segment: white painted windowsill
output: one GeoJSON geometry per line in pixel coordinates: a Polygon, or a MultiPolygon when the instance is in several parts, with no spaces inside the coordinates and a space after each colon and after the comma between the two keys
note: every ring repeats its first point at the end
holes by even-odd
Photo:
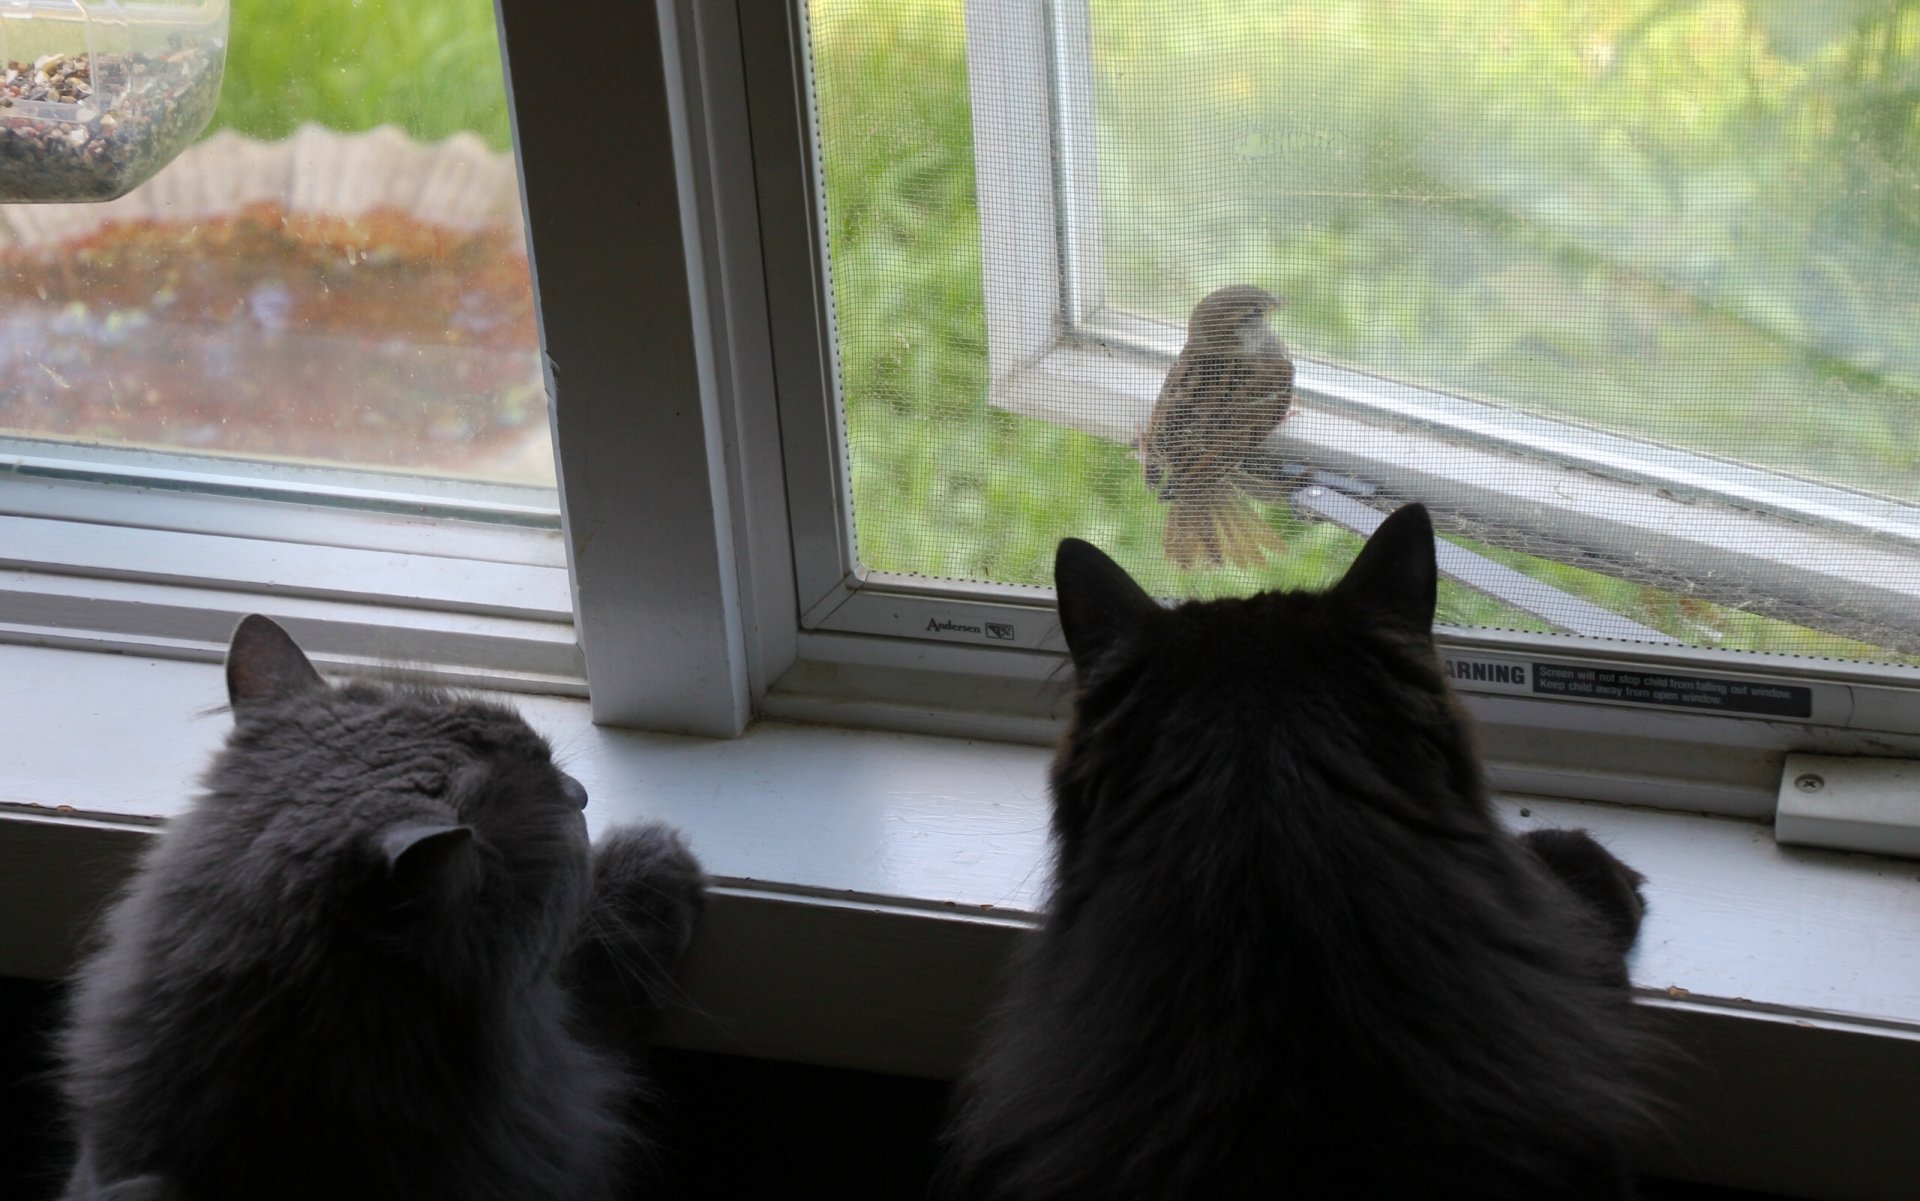
{"type": "MultiPolygon", "coordinates": [[[[681,827],[717,882],[716,898],[685,975],[690,1007],[670,1024],[669,1040],[715,1050],[933,1076],[957,1070],[1009,946],[1045,894],[1048,752],[1040,747],[768,722],[729,742],[595,728],[583,700],[511,697],[590,791],[592,825],[659,819],[681,827]]],[[[1676,1073],[1687,1149],[1649,1152],[1657,1167],[1675,1174],[1819,1196],[1900,1196],[1920,1170],[1920,920],[1920,863],[1778,847],[1764,824],[1649,810],[1514,797],[1501,802],[1513,824],[1584,825],[1647,876],[1650,907],[1632,974],[1647,1003],[1663,1011],[1695,1064],[1676,1073]]],[[[227,731],[220,670],[211,664],[6,645],[0,649],[0,975],[55,976],[67,970],[80,932],[151,831],[190,802],[197,775],[227,731]]]]}

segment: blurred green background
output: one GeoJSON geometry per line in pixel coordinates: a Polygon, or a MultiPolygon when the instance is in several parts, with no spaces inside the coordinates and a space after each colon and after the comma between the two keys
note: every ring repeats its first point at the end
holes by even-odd
{"type": "MultiPolygon", "coordinates": [[[[1297,352],[1908,499],[1920,491],[1920,0],[1092,0],[1106,266],[1113,300],[1176,321],[1212,285],[1246,277],[1289,296],[1281,330],[1297,352]],[[1194,204],[1194,179],[1239,181],[1214,203],[1194,204]]],[[[1162,514],[1126,448],[990,408],[963,0],[814,0],[810,12],[856,523],[862,560],[878,570],[1044,586],[1059,536],[1090,537],[1163,592],[1195,596],[1329,582],[1358,544],[1339,529],[1266,508],[1291,548],[1260,573],[1173,570],[1158,549],[1162,514]]],[[[214,125],[277,138],[310,118],[347,130],[394,122],[425,140],[470,128],[499,148],[510,144],[491,3],[486,0],[234,0],[227,80],[214,125]]],[[[1846,657],[1887,658],[1874,647],[1516,554],[1492,556],[1627,616],[1703,645],[1846,657]]],[[[1541,628],[1526,616],[1447,585],[1441,615],[1455,623],[1541,628]]]]}
{"type": "Polygon", "coordinates": [[[229,48],[221,99],[209,129],[231,128],[265,140],[283,137],[310,120],[341,130],[359,130],[392,123],[423,140],[438,140],[460,130],[474,130],[497,148],[509,147],[511,139],[493,7],[491,0],[231,0],[229,48]]]}

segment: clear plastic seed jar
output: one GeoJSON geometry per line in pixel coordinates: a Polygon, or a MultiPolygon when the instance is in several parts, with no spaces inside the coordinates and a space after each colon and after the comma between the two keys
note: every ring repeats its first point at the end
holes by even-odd
{"type": "Polygon", "coordinates": [[[148,179],[193,140],[205,126],[218,100],[228,29],[228,0],[0,0],[0,202],[104,201],[118,197],[148,179]]]}

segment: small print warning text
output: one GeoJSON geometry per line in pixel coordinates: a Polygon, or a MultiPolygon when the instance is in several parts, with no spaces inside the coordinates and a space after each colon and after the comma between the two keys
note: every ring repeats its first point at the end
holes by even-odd
{"type": "Polygon", "coordinates": [[[1533,690],[1536,694],[1621,703],[1647,704],[1735,713],[1805,718],[1811,716],[1812,690],[1807,687],[1751,681],[1541,663],[1533,664],[1533,690]]]}

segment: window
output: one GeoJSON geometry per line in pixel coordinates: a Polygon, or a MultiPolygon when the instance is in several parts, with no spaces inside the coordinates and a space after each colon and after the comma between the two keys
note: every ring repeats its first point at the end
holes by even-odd
{"type": "MultiPolygon", "coordinates": [[[[552,474],[534,316],[496,37],[488,4],[475,0],[426,12],[414,5],[305,4],[297,12],[261,13],[243,5],[236,22],[196,37],[200,12],[227,13],[224,0],[134,11],[134,29],[152,29],[153,50],[130,52],[136,78],[159,78],[176,57],[212,59],[207,75],[222,83],[209,137],[188,148],[147,185],[108,203],[14,204],[0,211],[0,289],[8,313],[5,364],[0,366],[0,432],[46,443],[45,453],[82,457],[93,448],[142,447],[272,462],[316,463],[551,487],[552,474]]],[[[9,178],[54,183],[24,153],[9,161],[9,178]]],[[[148,122],[131,98],[111,135],[148,122]]],[[[10,69],[25,88],[35,63],[17,60],[10,69]]],[[[110,16],[87,26],[104,47],[110,16]]],[[[29,32],[77,22],[27,21],[29,32]]],[[[62,55],[39,57],[58,77],[62,55]]]]}
{"type": "MultiPolygon", "coordinates": [[[[856,520],[865,567],[913,574],[1044,584],[1048,548],[1060,532],[1102,533],[1168,594],[1325,579],[1352,548],[1306,496],[1270,509],[1269,521],[1301,543],[1252,574],[1172,573],[1153,547],[1160,518],[1131,449],[1193,301],[1220,283],[1260,282],[1293,299],[1279,319],[1301,361],[1301,405],[1260,470],[1281,494],[1309,484],[1422,498],[1493,543],[1548,585],[1627,615],[1602,628],[1652,640],[1874,660],[1905,656],[1911,581],[1874,549],[1822,541],[1829,570],[1811,573],[1789,544],[1755,555],[1756,537],[1791,543],[1811,523],[1866,541],[1907,540],[1901,379],[1903,262],[1885,242],[1906,201],[1883,183],[1898,135],[1834,144],[1821,133],[1840,110],[1899,120],[1899,100],[1874,100],[1877,71],[1846,56],[1900,25],[1884,13],[1798,32],[1738,25],[1712,4],[1600,13],[1578,4],[1546,5],[1524,22],[1501,9],[1351,3],[1313,6],[988,5],[891,13],[875,5],[823,4],[811,9],[856,520]],[[1539,461],[1625,484],[1615,491],[1528,478],[1539,461]],[[979,411],[981,394],[996,408],[1093,435],[1094,443],[979,411]],[[1729,504],[1775,516],[1772,528],[1727,514],[1729,504]],[[1705,504],[1684,513],[1662,491],[1705,504]],[[1417,426],[1453,447],[1406,437],[1417,426]],[[1648,547],[1655,522],[1670,545],[1648,547]]],[[[1461,590],[1443,603],[1454,624],[1583,629],[1579,614],[1519,612],[1461,590]]]]}
{"type": "Polygon", "coordinates": [[[780,95],[757,106],[754,144],[769,262],[791,252],[834,302],[773,329],[816,361],[782,378],[781,413],[801,625],[795,669],[774,679],[767,711],[816,714],[861,691],[909,723],[913,688],[883,668],[932,674],[954,708],[998,708],[1023,693],[1028,717],[1055,644],[1043,586],[1058,536],[1093,537],[1168,596],[1329,580],[1379,513],[1408,498],[1426,501],[1448,532],[1445,639],[1515,781],[1540,779],[1541,759],[1589,761],[1577,794],[1652,801],[1673,781],[1636,785],[1606,763],[1671,761],[1691,805],[1770,814],[1781,749],[1859,747],[1868,728],[1910,747],[1917,558],[1905,422],[1904,193],[1888,184],[1905,103],[1879,84],[1916,32],[1882,9],[1805,24],[1735,5],[1533,6],[1524,21],[1498,6],[1057,3],[810,4],[803,64],[748,61],[749,88],[780,95]],[[1158,547],[1162,513],[1133,450],[1198,296],[1231,282],[1256,282],[1290,298],[1274,324],[1297,360],[1297,408],[1248,468],[1267,485],[1248,493],[1286,549],[1251,570],[1177,571],[1158,547]],[[768,187],[783,136],[798,136],[818,194],[768,187]],[[1764,744],[1733,787],[1701,747],[1764,744]],[[1650,758],[1613,739],[1630,728],[1672,753],[1650,758]]]}
{"type": "MultiPolygon", "coordinates": [[[[483,8],[314,5],[293,18],[237,9],[220,123],[259,134],[305,200],[334,180],[359,208],[321,220],[320,296],[342,278],[383,279],[378,336],[280,328],[314,298],[275,276],[240,280],[215,321],[159,315],[105,293],[119,278],[53,265],[40,243],[8,247],[34,354],[18,355],[6,506],[14,638],[211,657],[235,615],[272,594],[324,657],[421,660],[478,683],[583,694],[606,723],[729,734],[758,713],[1047,739],[1059,710],[1058,640],[1044,588],[1049,547],[1066,532],[1102,541],[1169,595],[1327,580],[1381,510],[1422,498],[1449,529],[1448,641],[1508,783],[1553,779],[1565,793],[1766,813],[1781,753],[1910,746],[1914,510],[1898,453],[1904,323],[1869,305],[1836,326],[1835,280],[1897,294],[1900,195],[1847,179],[1858,220],[1826,259],[1743,258],[1749,228],[1822,153],[1866,179],[1888,151],[1815,136],[1879,76],[1852,51],[1904,47],[1905,24],[1727,25],[1725,5],[1539,6],[1526,27],[1463,23],[1425,50],[1370,0],[1252,11],[1201,5],[1175,28],[1157,5],[822,2],[802,11],[700,6],[666,15],[665,117],[580,115],[552,64],[583,59],[571,21],[502,8],[536,289],[503,239],[523,197],[499,186],[508,122],[483,8]],[[1292,298],[1278,325],[1298,360],[1298,406],[1249,469],[1269,484],[1252,502],[1288,548],[1248,570],[1175,571],[1158,552],[1159,507],[1130,448],[1177,348],[1193,294],[1250,278],[1292,298]],[[208,373],[300,355],[301,402],[331,395],[362,407],[299,424],[187,415],[141,427],[147,395],[61,405],[63,394],[133,377],[115,357],[149,347],[208,373]],[[373,218],[406,178],[415,202],[460,210],[439,242],[401,245],[373,218]],[[1842,382],[1870,404],[1798,408],[1775,430],[1742,409],[1769,368],[1780,395],[1842,382]],[[540,394],[555,392],[566,529],[546,488],[540,394]],[[1754,142],[1753,179],[1731,180],[1709,134],[1754,142]],[[1679,164],[1668,192],[1620,174],[1658,149],[1679,164]],[[1510,105],[1475,105],[1434,56],[1443,51],[1510,105]],[[1688,109],[1685,97],[1752,78],[1751,103],[1688,109]],[[1374,86],[1336,90],[1358,45],[1377,50],[1374,86]],[[1280,90],[1252,59],[1284,43],[1297,86],[1280,90]],[[424,246],[463,272],[384,271],[424,246]],[[299,129],[300,116],[332,105],[346,136],[299,129]],[[1636,241],[1663,202],[1678,223],[1656,247],[1636,241]],[[1666,348],[1656,370],[1621,352],[1643,335],[1666,348]],[[1326,179],[1371,181],[1364,197],[1319,195],[1326,179]],[[1732,776],[1703,747],[1750,746],[1732,776]],[[1598,413],[1578,384],[1593,377],[1617,389],[1598,413]],[[545,328],[544,363],[527,345],[529,303],[545,328]],[[1606,768],[1624,756],[1656,767],[1638,781],[1606,768]],[[447,316],[405,328],[436,290],[447,316]],[[1661,125],[1674,105],[1713,129],[1661,125]],[[412,133],[355,131],[395,115],[412,133]],[[1714,197],[1748,204],[1717,226],[1714,197]]],[[[183,210],[223,131],[157,179],[183,210]]],[[[9,209],[23,231],[101,216],[9,209]]],[[[112,235],[164,242],[151,211],[112,235]]]]}
{"type": "MultiPolygon", "coordinates": [[[[914,397],[932,395],[956,429],[1030,430],[1109,488],[1034,521],[1033,543],[1070,531],[1121,545],[1102,513],[1147,514],[1134,549],[1153,554],[1152,503],[1125,448],[1179,345],[1187,295],[1156,301],[1150,272],[1109,257],[1105,144],[1074,136],[1073,114],[1099,113],[1094,55],[1120,8],[1067,2],[574,5],[498,0],[557,464],[557,490],[387,464],[292,463],[143,447],[9,447],[0,485],[1,714],[15,736],[0,742],[0,971],[59,971],[80,928],[225,729],[189,716],[220,693],[214,662],[237,615],[260,607],[285,618],[321,660],[401,659],[477,684],[511,688],[595,790],[594,820],[663,815],[684,826],[720,880],[707,928],[721,953],[697,957],[687,984],[705,1014],[683,1015],[670,1036],[719,1050],[930,1074],[954,1069],[1044,877],[1046,752],[1058,715],[1061,658],[1048,595],[1008,557],[935,562],[871,529],[863,439],[912,426],[914,397]],[[946,108],[894,103],[861,126],[857,171],[905,180],[919,205],[836,210],[833,88],[863,69],[881,86],[939,90],[946,108]],[[962,315],[933,370],[845,351],[851,337],[882,346],[945,304],[962,315]],[[893,66],[882,49],[920,51],[930,38],[939,55],[893,66]],[[953,259],[978,275],[968,288],[943,285],[953,259]],[[852,216],[887,235],[861,244],[842,223],[852,216]],[[963,736],[902,739],[874,727],[963,736]],[[93,735],[117,720],[110,755],[93,735]]],[[[1755,817],[1770,814],[1787,753],[1914,755],[1911,669],[1896,663],[1822,660],[1461,626],[1446,635],[1499,787],[1523,792],[1538,817],[1600,829],[1659,881],[1652,999],[1680,1029],[1715,1132],[1687,1145],[1686,1174],[1778,1190],[1904,1196],[1914,1106],[1875,1084],[1912,1068],[1913,962],[1880,933],[1915,918],[1909,873],[1872,859],[1780,853],[1757,826],[1581,802],[1618,799],[1755,817]],[[1534,665],[1790,688],[1801,717],[1554,696],[1533,691],[1534,665]]],[[[1337,540],[1385,495],[1481,515],[1461,571],[1567,620],[1568,578],[1520,556],[1625,547],[1669,566],[1704,543],[1663,506],[1717,492],[1756,571],[1793,555],[1800,584],[1826,614],[1867,572],[1820,541],[1840,536],[1884,554],[1882,615],[1903,604],[1902,500],[1817,484],[1780,495],[1790,464],[1726,462],[1688,449],[1607,465],[1627,436],[1423,376],[1384,385],[1386,367],[1281,326],[1302,365],[1302,404],[1274,446],[1381,492],[1326,487],[1325,516],[1256,501],[1295,544],[1337,540]],[[1514,529],[1538,541],[1498,551],[1514,529]]],[[[1018,506],[931,472],[879,481],[947,525],[999,533],[1018,506]]],[[[322,5],[242,3],[233,15],[234,70],[248,29],[271,20],[323,24],[322,5]]],[[[444,19],[451,6],[361,0],[352,20],[444,19]]],[[[1315,152],[1313,136],[1280,124],[1244,145],[1315,152]]],[[[1582,598],[1617,619],[1656,618],[1582,598]]]]}
{"type": "Polygon", "coordinates": [[[9,565],[34,571],[0,588],[11,636],[20,640],[214,656],[240,613],[269,604],[326,658],[399,660],[437,667],[471,683],[584,692],[559,527],[550,426],[496,23],[488,0],[427,5],[316,0],[290,5],[177,0],[124,10],[55,3],[8,16],[8,193],[64,184],[56,153],[32,153],[42,116],[97,131],[101,151],[209,128],[140,187],[109,201],[0,204],[0,545],[9,565]],[[86,125],[87,105],[48,108],[33,96],[80,97],[90,75],[104,98],[118,70],[135,81],[124,105],[86,125]],[[210,122],[205,83],[220,83],[210,122]]]}

